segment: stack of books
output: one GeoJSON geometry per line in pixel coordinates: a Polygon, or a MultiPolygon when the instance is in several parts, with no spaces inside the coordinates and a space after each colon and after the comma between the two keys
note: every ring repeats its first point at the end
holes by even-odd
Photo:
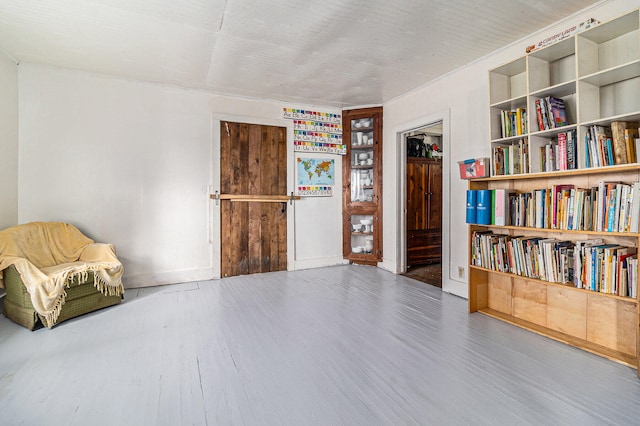
{"type": "Polygon", "coordinates": [[[550,140],[548,144],[540,147],[540,171],[547,172],[577,169],[577,131],[574,129],[568,131],[559,133],[556,138],[550,140]]]}
{"type": "Polygon", "coordinates": [[[529,173],[529,162],[528,145],[525,139],[520,139],[516,144],[505,146],[495,146],[493,149],[494,175],[511,175],[525,173],[529,173]]]}
{"type": "Polygon", "coordinates": [[[518,193],[512,190],[503,189],[485,190],[467,190],[467,223],[486,225],[511,226],[565,230],[582,230],[604,232],[638,233],[640,223],[640,182],[635,182],[631,184],[600,181],[598,185],[590,188],[578,188],[570,184],[557,184],[547,188],[518,193]]]}
{"type": "Polygon", "coordinates": [[[472,255],[470,264],[491,270],[508,273],[553,283],[559,283],[593,291],[627,297],[637,298],[638,278],[638,269],[637,248],[603,243],[602,239],[597,239],[575,242],[558,240],[551,238],[512,236],[494,234],[487,232],[473,232],[471,245],[472,255]]]}
{"type": "Polygon", "coordinates": [[[540,131],[558,128],[568,124],[564,100],[549,95],[548,97],[537,99],[535,103],[538,126],[540,131]]]}
{"type": "Polygon", "coordinates": [[[501,119],[501,132],[502,138],[514,137],[528,133],[528,121],[526,112],[526,108],[518,108],[513,110],[502,110],[500,115],[501,119]]]}
{"type": "Polygon", "coordinates": [[[611,127],[594,125],[589,128],[585,135],[585,163],[586,167],[598,167],[632,163],[637,162],[638,124],[634,122],[621,122],[617,121],[611,123],[611,127]]]}

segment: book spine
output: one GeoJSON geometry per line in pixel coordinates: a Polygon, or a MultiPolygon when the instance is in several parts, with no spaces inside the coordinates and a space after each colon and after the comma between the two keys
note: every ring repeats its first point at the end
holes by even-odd
{"type": "Polygon", "coordinates": [[[471,224],[476,224],[476,212],[477,194],[477,190],[467,190],[466,199],[466,223],[471,224]]]}
{"type": "Polygon", "coordinates": [[[637,154],[635,150],[635,141],[638,137],[637,129],[633,128],[629,128],[624,130],[624,144],[626,149],[627,155],[627,163],[633,163],[637,162],[637,154]]]}
{"type": "Polygon", "coordinates": [[[538,125],[538,129],[542,131],[543,130],[545,130],[544,122],[541,108],[541,104],[540,99],[536,99],[535,103],[536,107],[537,119],[538,125]]]}
{"type": "Polygon", "coordinates": [[[506,194],[506,189],[496,189],[493,194],[492,201],[494,221],[493,224],[501,226],[505,226],[506,222],[506,208],[505,204],[506,194]]]}
{"type": "Polygon", "coordinates": [[[566,133],[567,139],[566,148],[567,156],[566,154],[567,160],[567,169],[571,170],[576,169],[576,135],[575,130],[571,130],[566,133]]]}
{"type": "Polygon", "coordinates": [[[611,123],[611,130],[612,132],[613,146],[614,164],[625,164],[628,162],[627,157],[627,146],[625,140],[625,132],[626,122],[615,121],[611,123]]]}
{"type": "Polygon", "coordinates": [[[477,190],[476,216],[477,224],[487,225],[491,224],[491,215],[490,211],[491,203],[491,190],[477,190]]]}
{"type": "Polygon", "coordinates": [[[631,215],[630,232],[635,233],[639,233],[640,208],[640,183],[634,182],[632,186],[631,205],[631,215]]]}
{"type": "Polygon", "coordinates": [[[496,190],[491,188],[490,193],[491,206],[490,209],[491,221],[490,223],[494,225],[496,224],[496,206],[495,208],[496,200],[496,190]]]}
{"type": "Polygon", "coordinates": [[[567,138],[566,133],[562,132],[562,133],[558,134],[558,154],[559,170],[567,170],[567,138]]]}

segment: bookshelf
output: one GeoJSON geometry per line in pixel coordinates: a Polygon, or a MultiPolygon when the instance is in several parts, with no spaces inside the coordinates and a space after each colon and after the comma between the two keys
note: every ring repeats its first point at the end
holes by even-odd
{"type": "MultiPolygon", "coordinates": [[[[631,161],[602,166],[590,162],[589,139],[594,125],[606,127],[617,121],[628,122],[637,128],[640,117],[640,16],[637,9],[610,21],[597,25],[489,71],[490,146],[492,157],[492,177],[469,180],[469,190],[491,190],[502,189],[522,194],[559,185],[571,185],[575,188],[594,188],[602,181],[631,185],[640,180],[640,151],[631,161]],[[557,141],[560,133],[574,132],[574,167],[560,170],[559,162],[544,163],[541,159],[549,141],[557,141]],[[551,128],[538,126],[537,103],[550,97],[563,100],[567,122],[551,128]],[[513,122],[512,133],[505,132],[505,111],[521,119],[513,122]],[[510,160],[516,155],[516,168],[497,164],[512,149],[510,160]],[[554,166],[552,171],[544,168],[550,164],[554,166]]],[[[553,239],[571,244],[591,239],[601,239],[603,243],[638,250],[640,239],[640,232],[555,229],[551,227],[515,226],[507,222],[506,226],[469,224],[469,311],[481,313],[638,369],[640,310],[637,297],[608,292],[610,281],[601,289],[580,288],[572,279],[564,284],[545,277],[516,273],[507,265],[508,272],[502,271],[495,265],[477,264],[477,233],[490,233],[498,239],[513,241],[519,238],[553,239]]]]}
{"type": "MultiPolygon", "coordinates": [[[[571,132],[575,135],[575,169],[583,169],[593,165],[589,163],[585,139],[593,130],[593,126],[611,127],[612,122],[631,123],[637,132],[640,119],[640,62],[640,22],[638,10],[634,10],[611,21],[599,24],[548,46],[535,50],[524,56],[489,71],[489,96],[490,132],[493,174],[496,175],[496,148],[515,147],[517,152],[526,154],[526,158],[519,160],[526,164],[526,171],[534,173],[547,171],[541,167],[541,148],[551,143],[557,143],[559,135],[571,132]],[[537,104],[549,99],[560,100],[563,104],[567,122],[553,127],[539,126],[537,104]],[[505,111],[522,116],[522,123],[505,123],[505,111]],[[519,130],[511,133],[504,130],[511,127],[519,130]]],[[[634,158],[640,160],[640,152],[634,158]]]]}

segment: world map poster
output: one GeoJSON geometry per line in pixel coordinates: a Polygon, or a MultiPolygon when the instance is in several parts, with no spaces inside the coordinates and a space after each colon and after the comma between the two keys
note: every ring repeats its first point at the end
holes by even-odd
{"type": "Polygon", "coordinates": [[[297,176],[296,195],[305,196],[332,196],[332,189],[335,184],[335,162],[333,159],[321,158],[308,158],[298,157],[296,161],[296,172],[297,176]]]}

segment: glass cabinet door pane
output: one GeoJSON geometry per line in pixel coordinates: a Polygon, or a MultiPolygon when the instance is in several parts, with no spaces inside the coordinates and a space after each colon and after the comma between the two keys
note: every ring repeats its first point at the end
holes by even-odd
{"type": "Polygon", "coordinates": [[[369,254],[373,252],[373,236],[374,232],[373,215],[352,215],[351,218],[351,249],[352,253],[361,254],[369,254]]]}
{"type": "Polygon", "coordinates": [[[374,142],[373,137],[373,117],[351,120],[351,142],[352,146],[372,146],[374,142]]]}
{"type": "Polygon", "coordinates": [[[351,120],[351,163],[352,167],[351,178],[351,202],[371,202],[373,198],[374,174],[374,160],[373,117],[351,120]]]}

